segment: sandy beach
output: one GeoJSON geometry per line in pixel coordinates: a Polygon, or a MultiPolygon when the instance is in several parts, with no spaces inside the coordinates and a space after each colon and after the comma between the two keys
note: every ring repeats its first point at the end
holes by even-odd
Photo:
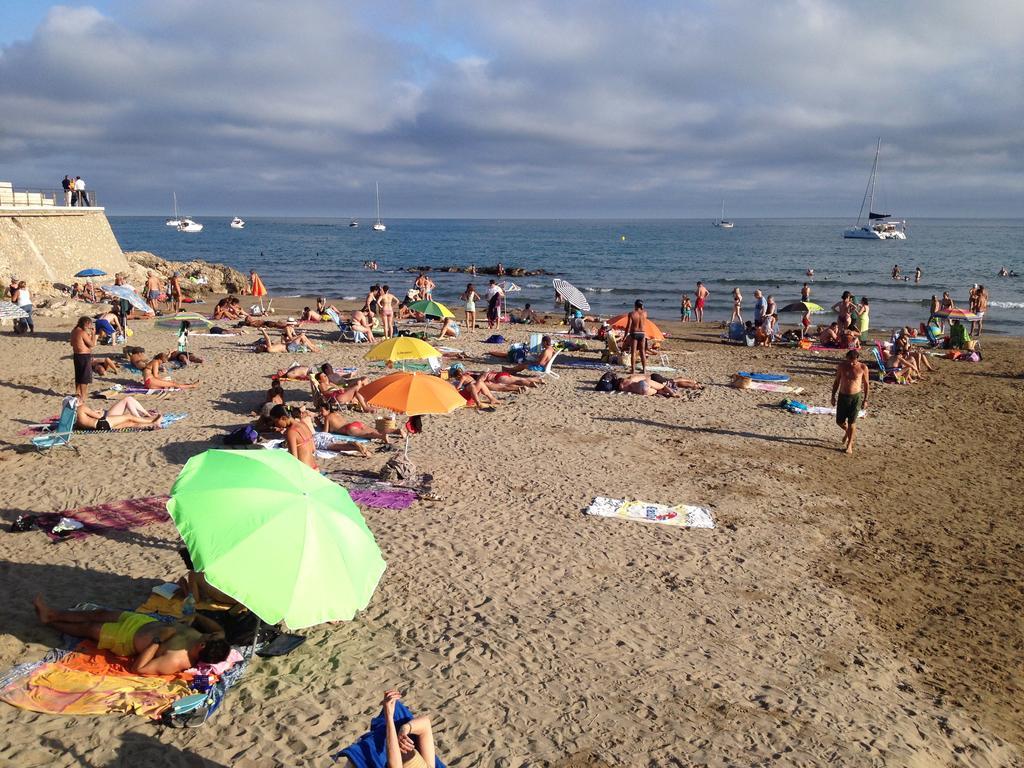
{"type": "MultiPolygon", "coordinates": [[[[738,369],[788,372],[808,403],[827,405],[837,354],[723,345],[716,325],[667,324],[669,364],[708,386],[694,397],[674,400],[596,393],[597,371],[557,368],[561,378],[527,394],[506,396],[495,413],[465,410],[425,420],[425,433],[413,439],[412,458],[443,500],[417,502],[406,511],[364,510],[388,566],[368,609],[351,622],[306,629],[307,643],[286,657],[258,660],[211,721],[195,730],[171,731],[138,717],[57,718],[0,705],[0,763],[15,766],[321,766],[364,731],[386,687],[398,687],[411,708],[432,716],[440,755],[450,766],[874,766],[1024,766],[1024,698],[1021,694],[1024,518],[1020,489],[1024,401],[1024,340],[985,336],[982,363],[935,360],[938,370],[918,385],[877,387],[853,457],[840,454],[841,433],[830,416],[796,416],[777,406],[781,395],[725,386],[738,369]],[[709,506],[718,527],[692,530],[583,516],[594,496],[709,506]]],[[[194,337],[192,346],[207,362],[173,375],[203,386],[156,402],[157,409],[187,412],[187,419],[154,433],[75,435],[79,449],[38,453],[18,431],[55,414],[72,386],[68,320],[40,318],[31,338],[1,334],[0,428],[5,531],[1,536],[0,668],[40,658],[59,638],[36,622],[30,599],[41,590],[58,606],[90,601],[128,607],[139,604],[155,584],[181,576],[178,533],[171,523],[54,544],[42,532],[7,533],[15,517],[167,492],[184,463],[248,420],[275,370],[297,357],[248,352],[256,337],[194,337]]],[[[331,342],[301,361],[361,365],[366,346],[331,342]]],[[[137,321],[133,341],[153,352],[173,346],[173,332],[137,321]]],[[[480,330],[456,340],[477,369],[495,364],[480,330]]],[[[329,469],[378,469],[389,454],[338,458],[329,469]]],[[[289,403],[309,402],[306,384],[288,383],[289,403]]],[[[314,326],[313,340],[335,338],[333,325],[314,326]]],[[[531,327],[502,330],[510,341],[524,341],[531,327]]]]}

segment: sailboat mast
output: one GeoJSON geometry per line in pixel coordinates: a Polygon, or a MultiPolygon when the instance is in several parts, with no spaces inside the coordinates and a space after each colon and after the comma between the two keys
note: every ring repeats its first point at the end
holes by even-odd
{"type": "Polygon", "coordinates": [[[871,171],[870,184],[869,213],[869,218],[874,209],[873,201],[875,181],[877,172],[877,167],[880,150],[880,138],[879,136],[876,146],[876,153],[871,171]]]}
{"type": "Polygon", "coordinates": [[[724,209],[725,203],[724,198],[722,202],[720,221],[724,221],[724,209]]]}
{"type": "Polygon", "coordinates": [[[379,182],[375,182],[376,194],[376,202],[377,224],[381,223],[380,215],[379,194],[379,182]]]}

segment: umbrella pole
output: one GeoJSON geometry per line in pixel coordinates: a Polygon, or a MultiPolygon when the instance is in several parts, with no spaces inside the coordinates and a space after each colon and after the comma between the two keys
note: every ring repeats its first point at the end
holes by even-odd
{"type": "Polygon", "coordinates": [[[407,432],[405,436],[405,441],[404,454],[406,459],[408,459],[409,450],[410,442],[410,437],[407,432]]]}
{"type": "Polygon", "coordinates": [[[254,633],[252,644],[250,647],[250,651],[246,660],[251,661],[255,653],[255,650],[258,638],[259,631],[262,626],[262,621],[257,615],[257,624],[254,633]]]}

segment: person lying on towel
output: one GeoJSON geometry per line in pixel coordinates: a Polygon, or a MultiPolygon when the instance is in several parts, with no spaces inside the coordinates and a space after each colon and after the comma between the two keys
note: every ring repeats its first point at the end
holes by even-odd
{"type": "Polygon", "coordinates": [[[202,633],[184,624],[176,623],[169,624],[163,623],[146,614],[105,610],[57,610],[47,605],[41,594],[33,601],[40,622],[68,635],[97,641],[99,648],[120,656],[134,659],[130,668],[134,673],[144,675],[173,675],[194,667],[198,663],[216,664],[225,661],[231,650],[230,644],[224,639],[224,632],[216,623],[206,617],[196,616],[195,623],[203,623],[210,631],[202,633]]]}

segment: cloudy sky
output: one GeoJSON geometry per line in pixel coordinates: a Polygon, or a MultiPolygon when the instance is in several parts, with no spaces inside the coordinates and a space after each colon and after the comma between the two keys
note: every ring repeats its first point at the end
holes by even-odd
{"type": "Polygon", "coordinates": [[[878,135],[882,137],[882,205],[904,216],[1020,216],[1024,210],[1024,1],[715,0],[635,3],[360,0],[105,0],[89,3],[4,0],[0,29],[0,177],[21,186],[55,186],[65,172],[82,175],[112,213],[166,213],[172,189],[194,214],[370,215],[374,181],[379,181],[387,217],[714,217],[724,197],[731,216],[856,216],[878,135]]]}

